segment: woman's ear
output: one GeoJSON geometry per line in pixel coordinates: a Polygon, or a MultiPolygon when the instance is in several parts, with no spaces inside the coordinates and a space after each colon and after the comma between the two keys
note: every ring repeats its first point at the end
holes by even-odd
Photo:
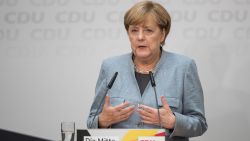
{"type": "Polygon", "coordinates": [[[162,35],[161,42],[165,42],[164,41],[166,37],[166,31],[164,27],[162,30],[162,35]]]}

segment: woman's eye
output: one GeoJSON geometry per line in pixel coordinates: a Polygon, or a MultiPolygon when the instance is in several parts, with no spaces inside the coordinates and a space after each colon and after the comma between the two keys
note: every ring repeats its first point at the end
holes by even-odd
{"type": "Polygon", "coordinates": [[[137,32],[139,30],[136,29],[132,29],[131,32],[137,32]]]}
{"type": "Polygon", "coordinates": [[[153,31],[154,30],[148,29],[144,30],[148,33],[152,33],[153,31]]]}

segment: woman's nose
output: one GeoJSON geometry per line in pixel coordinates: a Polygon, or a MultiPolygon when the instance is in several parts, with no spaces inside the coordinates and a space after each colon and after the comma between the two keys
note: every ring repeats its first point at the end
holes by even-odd
{"type": "Polygon", "coordinates": [[[144,40],[145,38],[145,36],[143,30],[140,30],[138,34],[138,40],[144,40]]]}

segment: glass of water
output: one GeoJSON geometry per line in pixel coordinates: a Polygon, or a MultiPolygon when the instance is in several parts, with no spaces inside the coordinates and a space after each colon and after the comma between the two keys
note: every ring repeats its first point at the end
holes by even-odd
{"type": "Polygon", "coordinates": [[[61,122],[61,129],[62,141],[74,141],[75,131],[75,122],[61,122]]]}

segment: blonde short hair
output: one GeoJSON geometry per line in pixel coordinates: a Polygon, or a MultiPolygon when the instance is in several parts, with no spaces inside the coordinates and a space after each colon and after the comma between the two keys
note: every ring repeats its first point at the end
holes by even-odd
{"type": "Polygon", "coordinates": [[[165,44],[165,40],[170,30],[171,24],[171,18],[169,14],[165,8],[161,5],[157,3],[150,1],[143,1],[136,4],[132,7],[125,13],[124,20],[124,25],[127,31],[128,31],[129,25],[136,25],[142,23],[148,15],[152,15],[155,19],[155,21],[162,31],[165,30],[165,37],[162,43],[163,46],[165,44]]]}

